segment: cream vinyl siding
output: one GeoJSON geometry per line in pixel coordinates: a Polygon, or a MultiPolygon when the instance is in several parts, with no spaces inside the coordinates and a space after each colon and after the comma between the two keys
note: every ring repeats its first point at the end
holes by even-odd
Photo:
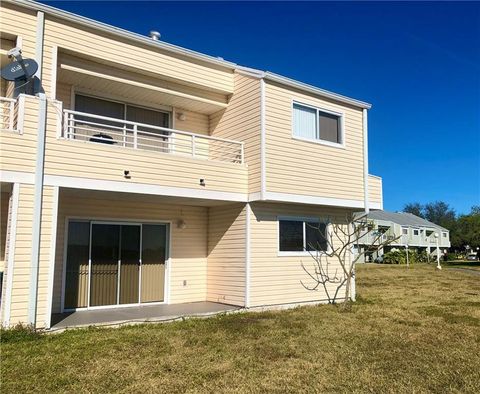
{"type": "MultiPolygon", "coordinates": [[[[309,256],[278,256],[279,245],[278,232],[278,217],[329,218],[332,222],[345,223],[348,211],[339,209],[328,209],[319,207],[284,204],[259,203],[252,203],[251,234],[251,257],[250,296],[251,306],[271,305],[317,301],[325,301],[326,297],[322,285],[318,291],[311,291],[304,288],[301,281],[308,285],[313,285],[313,282],[301,266],[302,262],[313,270],[313,259],[309,256]]],[[[341,268],[332,258],[330,267],[333,273],[337,267],[340,272],[341,268]]],[[[335,290],[335,284],[330,289],[335,290]]],[[[345,293],[340,291],[339,296],[345,293]]]]}
{"type": "Polygon", "coordinates": [[[369,174],[368,179],[369,201],[377,203],[381,203],[383,206],[383,197],[382,182],[382,178],[375,176],[370,175],[369,174]]]}
{"type": "Polygon", "coordinates": [[[248,191],[251,193],[260,191],[260,183],[261,179],[260,170],[260,81],[255,78],[239,74],[235,74],[235,89],[228,106],[226,110],[218,112],[210,116],[211,135],[222,138],[231,139],[244,142],[244,149],[245,161],[248,166],[248,191]]]}
{"type": "Polygon", "coordinates": [[[100,59],[107,63],[112,62],[121,67],[123,65],[140,70],[146,74],[159,77],[166,80],[223,94],[233,93],[233,70],[224,67],[209,65],[200,61],[194,61],[181,56],[169,53],[162,49],[155,50],[154,48],[143,46],[138,43],[132,43],[125,39],[105,33],[98,32],[93,28],[86,28],[64,20],[60,20],[50,15],[45,15],[45,33],[43,82],[47,93],[51,92],[52,58],[52,47],[56,46],[61,49],[86,54],[92,57],[100,59]]]}
{"type": "Polygon", "coordinates": [[[38,98],[31,96],[24,96],[25,100],[25,105],[23,135],[16,132],[4,131],[0,133],[0,144],[1,148],[0,163],[0,169],[3,170],[29,172],[33,173],[35,169],[36,149],[36,142],[38,126],[38,98]]]}
{"type": "Polygon", "coordinates": [[[7,240],[7,231],[9,224],[9,212],[10,192],[1,192],[0,195],[0,272],[4,271],[5,267],[5,260],[7,240]]]}
{"type": "Polygon", "coordinates": [[[15,5],[2,2],[0,8],[0,30],[14,36],[20,36],[22,39],[22,56],[25,58],[35,58],[36,32],[36,12],[30,10],[26,10],[15,5]]]}
{"type": "MultiPolygon", "coordinates": [[[[14,325],[18,323],[26,323],[28,318],[28,308],[30,277],[32,244],[32,229],[34,198],[34,189],[33,185],[28,185],[20,184],[19,203],[17,215],[16,241],[15,246],[12,294],[10,325],[14,325]]],[[[53,196],[54,192],[52,187],[44,187],[43,196],[43,206],[41,218],[42,224],[40,238],[39,265],[37,315],[37,327],[41,327],[45,326],[45,320],[47,309],[48,287],[48,276],[50,259],[53,209],[53,196]]]]}
{"type": "Polygon", "coordinates": [[[245,204],[233,204],[219,207],[210,207],[209,210],[208,240],[207,299],[209,301],[243,306],[245,301],[245,252],[246,248],[245,229],[245,204]]]}
{"type": "Polygon", "coordinates": [[[169,268],[170,274],[170,303],[205,301],[207,292],[207,242],[208,208],[174,204],[175,199],[165,199],[160,197],[140,195],[89,191],[81,191],[70,189],[61,189],[60,192],[56,250],[54,284],[52,312],[56,313],[60,312],[61,300],[65,238],[65,226],[67,217],[91,219],[105,219],[115,221],[156,222],[171,221],[171,260],[169,268]],[[182,229],[178,228],[177,223],[180,218],[186,222],[186,228],[182,229]]]}
{"type": "Polygon", "coordinates": [[[363,147],[362,110],[343,104],[311,95],[267,81],[266,86],[266,184],[267,192],[274,192],[344,199],[363,200],[363,147]],[[328,111],[344,114],[345,148],[328,146],[314,141],[305,141],[292,138],[292,105],[294,101],[300,104],[304,104],[328,111]]]}
{"type": "Polygon", "coordinates": [[[148,184],[204,190],[243,193],[247,193],[247,166],[231,163],[210,161],[177,155],[116,146],[78,141],[66,140],[62,138],[57,138],[57,127],[59,127],[58,109],[53,105],[48,105],[46,149],[45,156],[45,174],[50,175],[56,175],[95,179],[148,184]],[[124,170],[130,170],[131,179],[124,179],[124,170]],[[200,186],[199,179],[206,179],[206,186],[200,186]]]}

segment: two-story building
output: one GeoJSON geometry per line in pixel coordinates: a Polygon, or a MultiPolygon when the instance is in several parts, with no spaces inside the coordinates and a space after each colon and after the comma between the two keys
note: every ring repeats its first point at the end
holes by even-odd
{"type": "Polygon", "coordinates": [[[365,218],[373,224],[373,230],[368,232],[366,230],[358,240],[358,244],[354,246],[358,250],[373,250],[364,254],[366,262],[371,262],[380,257],[384,254],[394,249],[403,249],[407,248],[420,252],[425,251],[428,258],[444,254],[450,246],[449,230],[427,220],[410,213],[402,212],[392,212],[380,210],[376,210],[369,213],[365,218]],[[391,241],[383,247],[378,247],[378,245],[389,240],[391,241]]]}
{"type": "Polygon", "coordinates": [[[11,48],[20,47],[24,58],[34,59],[39,66],[31,86],[20,81],[2,82],[1,98],[0,165],[1,193],[1,253],[5,256],[1,308],[2,325],[11,326],[21,322],[48,329],[69,314],[90,323],[128,319],[125,314],[133,310],[139,320],[154,313],[170,313],[164,308],[197,305],[208,311],[225,304],[244,309],[325,301],[325,294],[307,290],[300,281],[309,282],[300,264],[309,260],[308,243],[319,238],[307,223],[345,223],[346,215],[356,210],[382,209],[382,179],[368,174],[367,112],[371,105],[278,75],[249,68],[140,35],[34,2],[3,0],[0,10],[2,67],[10,62],[6,55],[11,48]]]}

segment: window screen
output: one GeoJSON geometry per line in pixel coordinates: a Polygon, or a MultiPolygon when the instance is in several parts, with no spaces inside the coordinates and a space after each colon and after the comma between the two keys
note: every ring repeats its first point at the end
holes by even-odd
{"type": "Polygon", "coordinates": [[[322,112],[319,112],[319,138],[322,140],[337,143],[342,143],[341,139],[340,126],[340,117],[335,115],[322,112]]]}
{"type": "Polygon", "coordinates": [[[327,241],[325,237],[327,236],[326,231],[326,224],[317,222],[305,222],[306,230],[306,251],[327,251],[327,241]]]}

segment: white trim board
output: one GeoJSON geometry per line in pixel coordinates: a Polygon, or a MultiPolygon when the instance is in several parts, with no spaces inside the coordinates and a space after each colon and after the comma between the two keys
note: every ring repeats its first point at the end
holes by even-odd
{"type": "Polygon", "coordinates": [[[14,183],[12,191],[12,196],[10,202],[12,204],[9,234],[8,256],[7,261],[7,284],[2,307],[3,311],[3,325],[8,327],[10,323],[11,305],[13,282],[15,258],[16,231],[20,189],[20,183],[14,183]]]}
{"type": "MultiPolygon", "coordinates": [[[[272,192],[267,192],[265,196],[265,201],[286,202],[316,205],[323,205],[336,207],[357,208],[364,208],[364,201],[362,200],[341,199],[328,197],[314,196],[292,194],[272,192]]],[[[380,207],[377,209],[381,209],[380,207]]]]}
{"type": "MultiPolygon", "coordinates": [[[[93,179],[50,175],[45,175],[45,185],[87,190],[95,190],[144,194],[205,199],[240,202],[248,202],[263,201],[259,192],[247,194],[230,192],[222,192],[184,188],[168,187],[164,186],[113,181],[106,181],[93,179]]],[[[342,199],[326,197],[270,192],[265,192],[265,201],[285,202],[315,205],[323,205],[337,207],[364,208],[364,201],[360,200],[342,199]]],[[[10,171],[0,171],[0,180],[3,182],[29,184],[34,184],[34,173],[10,171]]],[[[370,202],[370,208],[375,209],[383,209],[383,204],[376,202],[370,202]]]]}
{"type": "Polygon", "coordinates": [[[247,202],[247,194],[230,192],[225,192],[174,187],[136,183],[132,183],[73,177],[69,177],[53,175],[45,175],[45,185],[57,186],[78,189],[108,191],[143,194],[204,199],[239,202],[247,202]]]}
{"type": "Polygon", "coordinates": [[[47,329],[51,327],[51,320],[53,297],[53,287],[54,281],[56,248],[57,232],[58,207],[59,201],[59,187],[55,186],[53,189],[52,214],[51,240],[50,245],[50,263],[48,279],[47,306],[45,320],[47,329]]]}

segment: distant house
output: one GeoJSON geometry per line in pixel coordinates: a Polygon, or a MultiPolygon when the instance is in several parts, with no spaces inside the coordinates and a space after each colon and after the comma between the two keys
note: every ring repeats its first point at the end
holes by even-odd
{"type": "Polygon", "coordinates": [[[387,246],[371,253],[366,253],[365,258],[367,262],[372,261],[393,249],[407,248],[422,251],[426,251],[429,256],[436,256],[437,252],[437,239],[438,245],[439,253],[444,253],[446,249],[450,247],[449,230],[410,213],[400,212],[391,212],[380,210],[370,212],[367,217],[372,221],[375,229],[368,234],[360,237],[358,244],[354,249],[357,254],[359,250],[364,250],[377,240],[377,244],[385,241],[390,238],[399,238],[387,246]]]}

